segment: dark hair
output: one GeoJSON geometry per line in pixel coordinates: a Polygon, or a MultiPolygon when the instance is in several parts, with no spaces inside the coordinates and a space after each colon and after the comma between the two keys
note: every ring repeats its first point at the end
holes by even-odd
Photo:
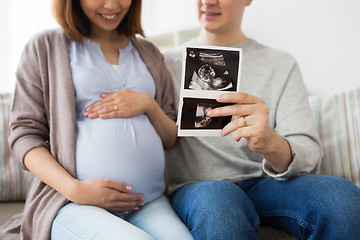
{"type": "MultiPolygon", "coordinates": [[[[54,17],[59,24],[67,35],[76,41],[82,41],[83,36],[89,37],[91,33],[91,26],[89,20],[83,11],[80,4],[79,0],[52,0],[52,10],[54,17]]],[[[132,38],[137,34],[144,36],[144,32],[141,25],[141,14],[142,0],[133,0],[131,4],[130,8],[128,12],[116,30],[120,33],[132,38]]]]}

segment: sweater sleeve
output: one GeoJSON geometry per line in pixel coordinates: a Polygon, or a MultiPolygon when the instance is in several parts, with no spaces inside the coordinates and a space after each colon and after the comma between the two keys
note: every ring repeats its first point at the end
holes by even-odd
{"type": "Polygon", "coordinates": [[[321,144],[318,136],[308,100],[307,94],[298,65],[295,63],[289,75],[287,83],[284,88],[278,104],[276,116],[276,122],[275,131],[284,137],[288,142],[292,153],[293,159],[287,170],[282,173],[277,173],[273,170],[265,159],[263,161],[263,169],[266,174],[279,180],[283,180],[303,174],[313,173],[317,173],[321,162],[322,156],[321,144]]]}
{"type": "Polygon", "coordinates": [[[26,170],[23,160],[27,152],[36,147],[43,146],[49,148],[47,141],[49,138],[49,129],[46,116],[42,91],[41,77],[39,59],[39,45],[37,40],[33,39],[26,45],[21,57],[16,74],[17,79],[11,113],[10,114],[10,128],[9,145],[16,158],[20,161],[20,165],[26,170]]]}

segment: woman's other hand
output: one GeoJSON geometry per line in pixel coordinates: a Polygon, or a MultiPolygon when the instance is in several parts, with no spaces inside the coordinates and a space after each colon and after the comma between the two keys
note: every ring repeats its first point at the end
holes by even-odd
{"type": "Polygon", "coordinates": [[[130,193],[131,187],[123,183],[106,179],[98,178],[85,181],[79,181],[67,172],[53,157],[47,148],[43,147],[38,147],[30,150],[24,157],[24,165],[36,176],[43,182],[62,194],[65,198],[78,204],[98,206],[115,213],[122,213],[136,209],[144,204],[144,197],[138,194],[130,193]]]}
{"type": "Polygon", "coordinates": [[[124,183],[101,178],[96,178],[83,181],[79,181],[73,186],[71,197],[70,195],[68,199],[78,204],[87,205],[97,206],[106,209],[110,212],[115,213],[126,213],[133,210],[137,210],[139,207],[144,205],[144,197],[139,194],[129,193],[131,190],[131,186],[124,184],[124,183]]]}

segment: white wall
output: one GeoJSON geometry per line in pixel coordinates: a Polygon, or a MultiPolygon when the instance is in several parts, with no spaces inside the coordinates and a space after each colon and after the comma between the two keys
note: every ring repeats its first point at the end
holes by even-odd
{"type": "Polygon", "coordinates": [[[163,34],[168,33],[173,31],[184,30],[198,25],[197,20],[197,15],[196,0],[142,0],[143,6],[143,27],[146,35],[151,36],[163,34]]]}
{"type": "Polygon", "coordinates": [[[264,44],[287,51],[294,55],[298,62],[302,71],[304,79],[310,93],[315,94],[322,94],[338,92],[342,90],[360,86],[360,0],[254,0],[251,6],[246,10],[244,22],[244,31],[248,36],[253,38],[264,44]]]}

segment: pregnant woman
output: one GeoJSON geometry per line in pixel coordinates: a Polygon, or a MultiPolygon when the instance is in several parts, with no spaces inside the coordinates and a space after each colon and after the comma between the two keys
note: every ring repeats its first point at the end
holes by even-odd
{"type": "Polygon", "coordinates": [[[25,47],[17,72],[17,81],[11,117],[11,134],[9,142],[22,167],[30,171],[36,176],[30,188],[23,214],[14,216],[1,229],[3,239],[103,239],[193,239],[189,231],[173,211],[167,199],[163,194],[165,188],[164,173],[164,148],[170,148],[176,142],[176,126],[174,120],[173,97],[170,75],[164,64],[162,55],[155,46],[135,34],[143,35],[140,18],[141,0],[53,0],[53,14],[62,28],[43,32],[34,37],[25,47]]]}

